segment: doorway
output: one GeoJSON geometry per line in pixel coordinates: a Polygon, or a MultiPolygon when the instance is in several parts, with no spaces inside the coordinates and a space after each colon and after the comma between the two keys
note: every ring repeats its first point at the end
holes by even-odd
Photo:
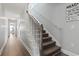
{"type": "Polygon", "coordinates": [[[17,20],[13,20],[9,19],[8,22],[8,36],[9,38],[11,33],[12,34],[16,36],[17,38],[17,20]]]}
{"type": "Polygon", "coordinates": [[[15,34],[15,28],[14,23],[10,23],[10,32],[11,34],[15,34]]]}

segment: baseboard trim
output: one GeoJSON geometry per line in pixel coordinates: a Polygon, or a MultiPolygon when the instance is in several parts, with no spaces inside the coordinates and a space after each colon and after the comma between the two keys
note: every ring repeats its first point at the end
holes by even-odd
{"type": "Polygon", "coordinates": [[[7,43],[7,40],[9,39],[5,39],[5,41],[3,45],[0,50],[0,55],[2,55],[3,50],[5,47],[7,43]]]}
{"type": "Polygon", "coordinates": [[[63,49],[60,50],[67,55],[72,56],[79,56],[79,55],[67,50],[63,49]]]}
{"type": "Polygon", "coordinates": [[[24,40],[20,39],[21,42],[25,48],[26,48],[30,55],[32,55],[31,51],[26,45],[23,41],[24,40]]]}

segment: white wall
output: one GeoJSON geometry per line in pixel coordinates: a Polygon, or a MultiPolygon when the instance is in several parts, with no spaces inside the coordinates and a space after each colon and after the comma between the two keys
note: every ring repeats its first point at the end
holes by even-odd
{"type": "Polygon", "coordinates": [[[4,19],[0,19],[0,50],[5,40],[5,20],[4,19]]]}
{"type": "Polygon", "coordinates": [[[33,25],[32,20],[26,12],[26,7],[24,11],[20,16],[21,17],[20,22],[20,34],[22,41],[23,44],[24,42],[24,45],[32,56],[36,56],[39,55],[38,47],[39,48],[37,45],[37,41],[36,43],[35,40],[33,36],[34,35],[32,31],[34,30],[32,30],[33,26],[32,28],[33,25]]]}
{"type": "Polygon", "coordinates": [[[0,17],[3,16],[4,16],[4,9],[2,4],[0,2],[0,17]]]}
{"type": "Polygon", "coordinates": [[[29,8],[32,15],[40,21],[40,23],[42,23],[47,30],[53,35],[54,35],[54,36],[60,44],[62,48],[63,49],[64,49],[73,53],[78,54],[79,54],[78,50],[79,50],[78,44],[79,46],[79,39],[78,41],[79,37],[79,28],[78,24],[79,26],[79,21],[71,22],[67,23],[65,17],[66,19],[66,6],[70,4],[66,4],[62,3],[64,4],[59,3],[57,4],[58,3],[53,4],[55,3],[49,4],[51,3],[47,4],[43,3],[45,4],[32,4],[30,5],[31,8],[29,8]],[[32,7],[31,6],[32,5],[32,7]]]}
{"type": "MultiPolygon", "coordinates": [[[[22,19],[21,17],[20,22],[20,27],[19,25],[20,29],[20,37],[22,41],[23,44],[24,42],[25,48],[26,46],[28,50],[32,52],[31,49],[31,43],[32,45],[31,40],[28,39],[32,37],[31,36],[29,30],[30,27],[29,26],[30,22],[29,24],[27,20],[26,22],[26,19],[22,19]]],[[[27,19],[29,19],[28,16],[27,19]]],[[[31,52],[31,54],[32,54],[32,53],[31,52]]]]}
{"type": "Polygon", "coordinates": [[[7,27],[8,23],[7,25],[7,19],[5,18],[1,18],[2,17],[4,17],[4,10],[2,4],[0,3],[0,53],[0,55],[5,45],[7,38],[7,27]]]}
{"type": "Polygon", "coordinates": [[[5,46],[7,42],[8,36],[8,19],[4,17],[1,18],[0,16],[0,55],[2,53],[3,49],[5,46]]]}
{"type": "Polygon", "coordinates": [[[20,16],[20,15],[14,12],[13,12],[10,10],[5,9],[5,17],[10,18],[19,18],[20,16]]]}

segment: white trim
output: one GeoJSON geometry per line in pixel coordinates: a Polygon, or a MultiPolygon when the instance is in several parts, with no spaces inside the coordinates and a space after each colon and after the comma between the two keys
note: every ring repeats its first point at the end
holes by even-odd
{"type": "Polygon", "coordinates": [[[67,50],[63,49],[60,50],[67,55],[72,56],[79,56],[79,55],[67,50]]]}
{"type": "Polygon", "coordinates": [[[3,45],[0,50],[0,55],[2,55],[3,50],[7,43],[7,41],[6,39],[3,45]]]}
{"type": "MultiPolygon", "coordinates": [[[[8,40],[8,19],[4,17],[2,17],[2,19],[4,19],[6,21],[5,38],[4,42],[0,50],[0,55],[2,55],[2,53],[5,46],[6,46],[8,40]]],[[[0,17],[1,18],[1,17],[0,17]]]]}
{"type": "Polygon", "coordinates": [[[31,55],[32,55],[31,51],[26,45],[21,38],[20,40],[23,45],[27,50],[30,54],[31,55]]]}

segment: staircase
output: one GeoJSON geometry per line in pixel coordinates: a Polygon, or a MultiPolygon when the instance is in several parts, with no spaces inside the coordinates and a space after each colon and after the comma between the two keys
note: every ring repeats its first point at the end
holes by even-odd
{"type": "Polygon", "coordinates": [[[39,50],[40,50],[40,54],[41,56],[58,56],[61,53],[61,47],[57,46],[55,41],[52,40],[53,38],[49,36],[49,34],[46,32],[46,30],[44,30],[43,25],[39,23],[29,12],[27,12],[30,18],[33,18],[31,19],[32,20],[32,26],[34,29],[32,29],[37,31],[34,31],[34,36],[36,37],[34,39],[39,39],[37,40],[39,43],[38,44],[39,44],[40,48],[39,50]],[[33,25],[34,24],[34,25],[33,25]],[[37,34],[38,34],[38,35],[37,34]],[[36,38],[37,37],[37,38],[36,38]],[[38,38],[39,37],[39,38],[38,38]],[[38,40],[39,40],[39,41],[38,40]]]}
{"type": "Polygon", "coordinates": [[[61,54],[61,48],[60,47],[56,45],[56,42],[52,40],[52,36],[51,38],[47,32],[46,34],[46,32],[43,28],[43,24],[42,27],[42,51],[41,51],[43,56],[57,56],[60,52],[61,54]]]}

